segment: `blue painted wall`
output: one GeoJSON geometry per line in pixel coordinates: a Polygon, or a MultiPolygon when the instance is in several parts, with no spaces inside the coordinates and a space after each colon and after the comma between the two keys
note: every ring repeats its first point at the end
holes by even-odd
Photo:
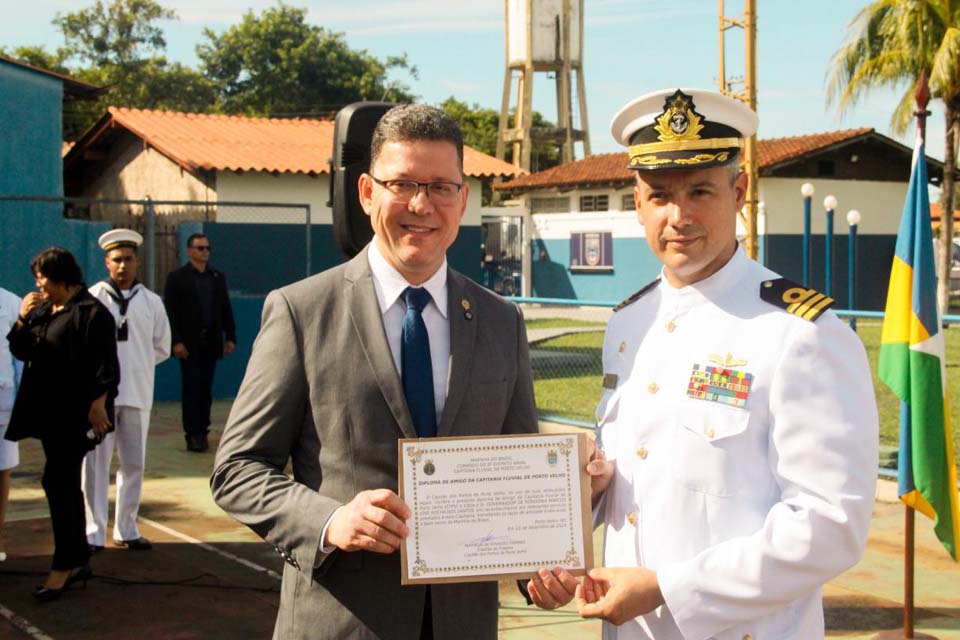
{"type": "MultiPolygon", "coordinates": [[[[262,307],[267,292],[304,278],[305,268],[305,244],[303,227],[291,225],[232,224],[196,223],[179,225],[180,247],[185,247],[187,237],[192,233],[205,232],[215,248],[211,263],[225,272],[231,292],[231,301],[237,325],[237,351],[218,362],[213,392],[215,398],[234,398],[243,378],[254,340],[259,330],[262,307]]],[[[476,281],[480,278],[480,254],[481,228],[471,226],[461,228],[457,239],[448,251],[448,264],[476,281]]],[[[313,225],[311,254],[314,274],[342,263],[345,259],[334,243],[332,225],[313,225]]],[[[172,358],[158,367],[155,388],[155,400],[179,400],[181,380],[178,362],[172,358]]]]}
{"type": "MultiPolygon", "coordinates": [[[[855,309],[884,311],[890,271],[896,244],[896,235],[860,235],[858,239],[857,284],[857,297],[855,309]]],[[[783,276],[802,283],[802,234],[789,235],[771,235],[766,238],[766,266],[783,276]]],[[[834,236],[833,254],[834,258],[831,295],[837,302],[834,308],[849,309],[848,284],[848,236],[834,236]]],[[[825,291],[826,260],[825,255],[825,236],[811,236],[811,280],[809,286],[820,291],[825,291]]]]}
{"type": "MultiPolygon", "coordinates": [[[[61,151],[62,127],[62,81],[0,61],[0,195],[63,196],[63,185],[61,151]]],[[[55,244],[62,246],[73,252],[84,271],[88,283],[106,276],[102,254],[95,243],[99,235],[110,228],[109,224],[64,220],[60,203],[15,202],[0,202],[0,285],[21,295],[34,288],[33,278],[29,271],[29,261],[41,250],[55,244]]]]}
{"type": "Polygon", "coordinates": [[[650,250],[644,238],[613,238],[613,271],[600,273],[573,273],[568,270],[570,255],[568,239],[532,240],[532,292],[534,297],[574,299],[596,301],[619,302],[655,278],[660,272],[660,264],[650,250]],[[540,260],[541,250],[545,251],[545,260],[540,260]]]}
{"type": "MultiPolygon", "coordinates": [[[[569,271],[569,240],[532,240],[532,288],[534,297],[559,298],[595,301],[618,302],[655,278],[660,273],[660,265],[643,238],[614,238],[614,270],[609,273],[573,273],[569,271]],[[546,251],[546,260],[538,260],[542,249],[546,251]]],[[[883,310],[896,241],[895,235],[861,235],[858,239],[857,290],[856,308],[864,310],[883,310]]],[[[773,235],[759,237],[759,260],[782,276],[802,282],[802,235],[773,235]]],[[[836,308],[848,308],[848,237],[834,236],[834,268],[831,294],[837,301],[836,308]]],[[[811,257],[812,275],[811,287],[823,291],[825,286],[825,238],[821,235],[812,237],[811,257]]]]}

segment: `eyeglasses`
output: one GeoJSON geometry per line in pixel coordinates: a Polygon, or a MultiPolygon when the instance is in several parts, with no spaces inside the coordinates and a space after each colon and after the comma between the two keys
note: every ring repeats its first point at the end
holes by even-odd
{"type": "Polygon", "coordinates": [[[203,251],[207,252],[212,251],[212,246],[210,245],[196,245],[191,248],[198,251],[203,251]]]}
{"type": "Polygon", "coordinates": [[[456,203],[464,184],[443,181],[431,182],[419,182],[411,180],[381,180],[371,175],[371,179],[379,185],[384,187],[399,199],[405,201],[411,200],[419,193],[420,187],[424,187],[428,199],[436,205],[448,205],[456,203]]]}

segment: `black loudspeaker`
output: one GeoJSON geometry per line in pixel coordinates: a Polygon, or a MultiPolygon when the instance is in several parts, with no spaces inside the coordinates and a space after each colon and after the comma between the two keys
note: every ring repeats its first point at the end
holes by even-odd
{"type": "Polygon", "coordinates": [[[333,156],[330,160],[330,204],[332,211],[335,241],[342,252],[349,258],[354,257],[367,245],[374,235],[368,217],[361,207],[358,190],[358,178],[369,169],[370,157],[370,145],[374,129],[382,116],[396,104],[380,102],[357,102],[346,106],[338,112],[335,119],[333,156]]]}

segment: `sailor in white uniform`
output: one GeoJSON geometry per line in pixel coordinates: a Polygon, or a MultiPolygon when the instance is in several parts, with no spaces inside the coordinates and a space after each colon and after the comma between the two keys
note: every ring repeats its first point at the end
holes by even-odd
{"type": "MultiPolygon", "coordinates": [[[[865,546],[875,492],[879,421],[867,359],[861,341],[830,309],[833,299],[783,278],[748,258],[736,242],[736,214],[743,207],[748,181],[737,165],[742,140],[756,132],[756,115],[742,103],[713,92],[685,89],[656,92],[632,101],[612,120],[613,137],[630,148],[630,168],[638,171],[634,198],[649,246],[663,265],[661,277],[623,302],[611,317],[603,345],[603,390],[597,411],[601,455],[590,463],[597,521],[605,524],[604,568],[593,570],[576,589],[581,615],[604,618],[603,637],[609,640],[652,638],[659,640],[809,640],[824,637],[822,585],[859,561],[865,546]]],[[[562,571],[546,572],[532,584],[542,606],[555,607],[570,601],[572,578],[562,571]]]]}
{"type": "Polygon", "coordinates": [[[92,550],[102,549],[105,543],[108,514],[109,469],[115,442],[119,458],[119,466],[116,476],[116,510],[113,533],[114,544],[136,550],[148,550],[153,545],[138,531],[137,518],[141,498],[147,436],[153,399],[155,366],[170,356],[171,332],[162,299],[137,281],[138,247],[143,243],[140,234],[129,229],[116,229],[103,234],[98,241],[106,253],[105,260],[109,275],[107,279],[91,286],[89,291],[111,311],[117,324],[117,346],[121,375],[119,394],[116,400],[116,430],[106,435],[102,443],[85,456],[83,473],[83,490],[86,506],[87,538],[92,550]]]}

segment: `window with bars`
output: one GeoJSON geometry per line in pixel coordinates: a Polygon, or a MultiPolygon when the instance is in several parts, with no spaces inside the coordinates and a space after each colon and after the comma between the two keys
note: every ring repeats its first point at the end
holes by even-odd
{"type": "Polygon", "coordinates": [[[571,208],[570,197],[537,197],[530,200],[531,213],[549,213],[570,212],[571,208]]]}
{"type": "Polygon", "coordinates": [[[621,211],[634,211],[636,208],[636,206],[634,198],[634,194],[632,193],[623,194],[621,202],[621,211]]]}
{"type": "Polygon", "coordinates": [[[573,272],[604,272],[609,273],[613,271],[613,258],[612,231],[590,231],[588,232],[572,232],[570,239],[570,260],[569,269],[573,272]]]}
{"type": "Polygon", "coordinates": [[[579,210],[582,212],[590,212],[607,211],[609,208],[609,196],[605,194],[603,195],[586,195],[580,197],[580,205],[579,210]]]}

